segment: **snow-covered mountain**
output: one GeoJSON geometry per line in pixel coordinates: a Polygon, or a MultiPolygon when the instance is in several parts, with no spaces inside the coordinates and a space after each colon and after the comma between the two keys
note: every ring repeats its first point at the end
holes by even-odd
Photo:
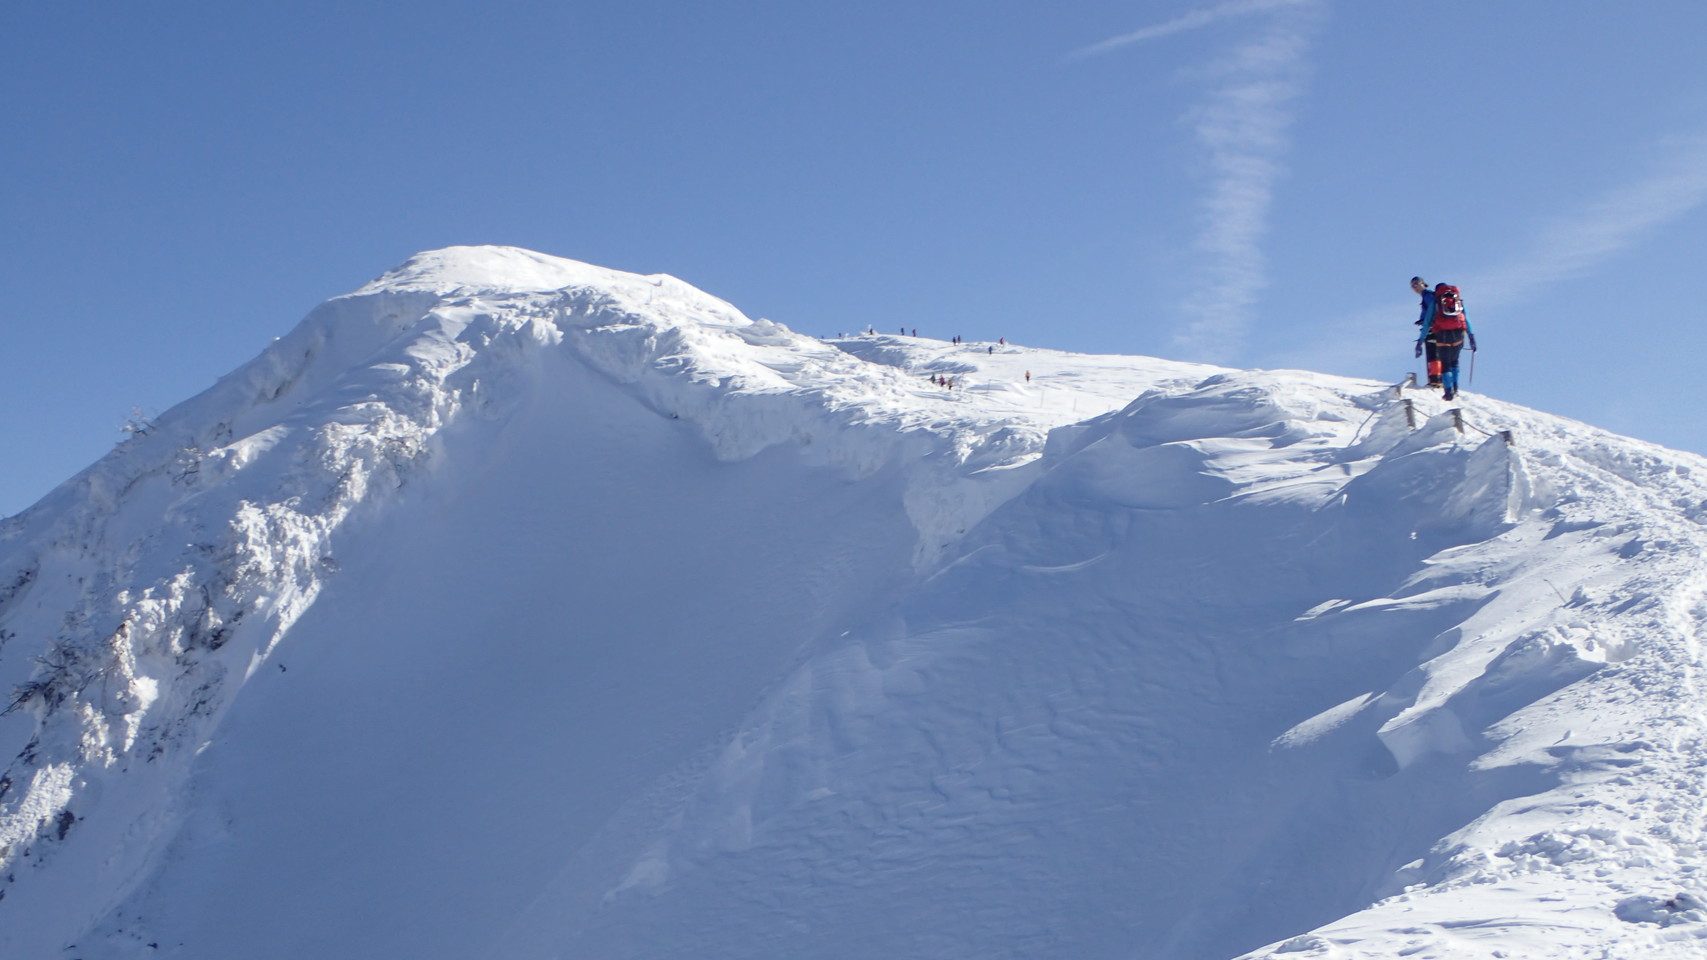
{"type": "Polygon", "coordinates": [[[1707,461],[1474,395],[1454,414],[1432,394],[1374,382],[895,336],[818,339],[757,319],[670,277],[628,275],[508,247],[435,250],[320,308],[256,359],[172,411],[0,529],[0,691],[0,958],[1073,958],[1698,957],[1707,951],[1707,877],[1701,876],[1707,745],[1698,675],[1707,609],[1707,461]]]}

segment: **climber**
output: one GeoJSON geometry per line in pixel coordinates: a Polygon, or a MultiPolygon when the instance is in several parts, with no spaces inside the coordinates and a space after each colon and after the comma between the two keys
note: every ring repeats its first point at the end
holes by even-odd
{"type": "MultiPolygon", "coordinates": [[[[1411,280],[1411,289],[1421,297],[1421,311],[1419,317],[1414,323],[1420,327],[1425,327],[1432,318],[1436,307],[1435,294],[1420,276],[1414,276],[1411,280]]],[[[1424,341],[1424,348],[1426,355],[1427,384],[1432,390],[1440,387],[1440,371],[1434,343],[1430,341],[1424,341]]]]}
{"type": "Polygon", "coordinates": [[[1453,400],[1457,392],[1460,353],[1466,342],[1473,353],[1477,350],[1476,340],[1467,320],[1462,298],[1456,286],[1440,282],[1432,289],[1433,300],[1425,310],[1425,317],[1415,350],[1416,356],[1423,356],[1426,344],[1432,347],[1434,358],[1429,364],[1431,387],[1438,377],[1445,401],[1453,400]]]}

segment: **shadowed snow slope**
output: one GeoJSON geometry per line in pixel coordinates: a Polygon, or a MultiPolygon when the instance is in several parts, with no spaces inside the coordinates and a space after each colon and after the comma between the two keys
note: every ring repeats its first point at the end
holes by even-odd
{"type": "Polygon", "coordinates": [[[1701,877],[1704,752],[1698,649],[1707,615],[1707,462],[1480,397],[1463,400],[1466,434],[1436,397],[1362,381],[902,337],[806,338],[667,277],[629,275],[506,247],[435,250],[312,312],[292,333],[0,528],[0,758],[0,956],[105,958],[1059,958],[1694,957],[1707,950],[1707,878],[1701,877]]]}

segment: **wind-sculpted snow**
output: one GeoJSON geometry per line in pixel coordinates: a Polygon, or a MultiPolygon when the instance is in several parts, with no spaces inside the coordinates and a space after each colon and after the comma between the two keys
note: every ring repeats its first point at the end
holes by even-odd
{"type": "Polygon", "coordinates": [[[114,957],[1486,957],[1697,956],[1706,946],[1699,643],[1707,616],[1707,462],[1478,397],[1465,399],[1463,430],[1435,396],[1366,382],[904,337],[806,338],[666,277],[630,275],[504,247],[431,251],[314,313],[261,354],[0,529],[0,748],[0,955],[114,957]]]}
{"type": "MultiPolygon", "coordinates": [[[[1586,852],[1543,880],[1570,894],[1557,908],[1528,893],[1470,917],[1450,899],[1435,927],[1423,922],[1434,898],[1473,884],[1510,883],[1509,860],[1533,841],[1534,822],[1505,810],[1551,803],[1628,813],[1624,803],[1656,803],[1651,779],[1619,795],[1630,765],[1602,766],[1648,736],[1642,711],[1620,718],[1589,707],[1613,637],[1552,598],[1547,572],[1564,582],[1627,559],[1554,536],[1556,508],[1535,499],[1529,467],[1503,440],[1461,444],[1449,417],[1350,446],[1353,409],[1323,381],[1234,374],[1208,379],[1190,392],[1152,394],[1070,436],[1049,459],[1046,474],[957,547],[958,557],[883,617],[812,657],[736,735],[597,921],[553,943],[564,955],[657,954],[695,937],[708,955],[1223,956],[1349,915],[1379,917],[1380,935],[1288,939],[1275,953],[1321,949],[1323,956],[1393,956],[1420,943],[1456,957],[1483,940],[1521,956],[1566,955],[1592,942],[1659,942],[1614,916],[1620,893],[1694,882],[1674,871],[1696,852],[1694,827],[1638,838],[1622,827],[1619,844],[1643,843],[1649,870],[1622,863],[1616,884],[1596,876],[1607,860],[1586,852]],[[1555,912],[1607,921],[1594,933],[1537,934],[1529,928],[1555,912]],[[755,925],[754,901],[768,902],[793,931],[837,931],[834,944],[755,925]]],[[[1688,673],[1662,662],[1647,677],[1653,705],[1695,727],[1688,673]]],[[[1697,784],[1682,781],[1664,805],[1676,815],[1696,806],[1697,784]]],[[[1689,562],[1673,554],[1656,560],[1683,574],[1689,562]]]]}

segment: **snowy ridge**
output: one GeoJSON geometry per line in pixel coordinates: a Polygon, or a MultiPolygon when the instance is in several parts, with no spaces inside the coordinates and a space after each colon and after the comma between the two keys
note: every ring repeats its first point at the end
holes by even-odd
{"type": "MultiPolygon", "coordinates": [[[[1015,482],[1002,475],[978,481],[978,469],[1022,463],[1041,447],[1051,412],[1014,424],[991,417],[955,417],[949,399],[908,406],[902,400],[924,391],[892,368],[862,364],[841,351],[764,321],[750,321],[730,306],[669,277],[641,277],[508,248],[455,248],[423,254],[353,293],[328,302],[253,361],[186,403],[5,526],[2,536],[14,545],[0,561],[6,635],[51,633],[45,652],[7,657],[0,680],[18,690],[0,748],[17,757],[0,778],[0,868],[45,861],[52,848],[34,841],[63,835],[90,804],[72,805],[80,777],[143,759],[148,806],[162,808],[196,741],[206,736],[243,678],[252,675],[337,568],[332,536],[355,511],[392,495],[429,464],[439,431],[459,419],[497,420],[523,395],[533,353],[566,345],[596,370],[638,388],[655,409],[696,423],[722,459],[744,459],[775,443],[796,442],[853,476],[869,474],[891,457],[946,453],[944,470],[970,478],[958,492],[942,476],[916,496],[939,510],[923,515],[922,553],[971,521],[1015,482]],[[64,624],[31,623],[12,612],[26,601],[64,624]],[[37,729],[17,721],[34,713],[37,729]]],[[[103,866],[121,882],[137,863],[103,866]]]]}
{"type": "Polygon", "coordinates": [[[1704,738],[1697,674],[1707,603],[1707,462],[1480,397],[1463,402],[1470,424],[1517,440],[1460,432],[1438,398],[1407,391],[1424,420],[1411,430],[1393,387],[1334,378],[886,336],[821,341],[757,319],[670,277],[625,274],[511,248],[435,250],[320,308],[256,358],[0,528],[0,684],[14,693],[0,736],[0,953],[45,957],[74,942],[86,956],[996,956],[1695,956],[1707,931],[1701,859],[1704,738]],[[472,806],[440,811],[421,799],[449,779],[500,785],[517,810],[562,810],[518,833],[472,806]],[[301,795],[325,771],[340,771],[336,792],[301,795]],[[344,854],[293,863],[303,847],[344,854]],[[477,690],[478,717],[453,708],[477,690]]]}

